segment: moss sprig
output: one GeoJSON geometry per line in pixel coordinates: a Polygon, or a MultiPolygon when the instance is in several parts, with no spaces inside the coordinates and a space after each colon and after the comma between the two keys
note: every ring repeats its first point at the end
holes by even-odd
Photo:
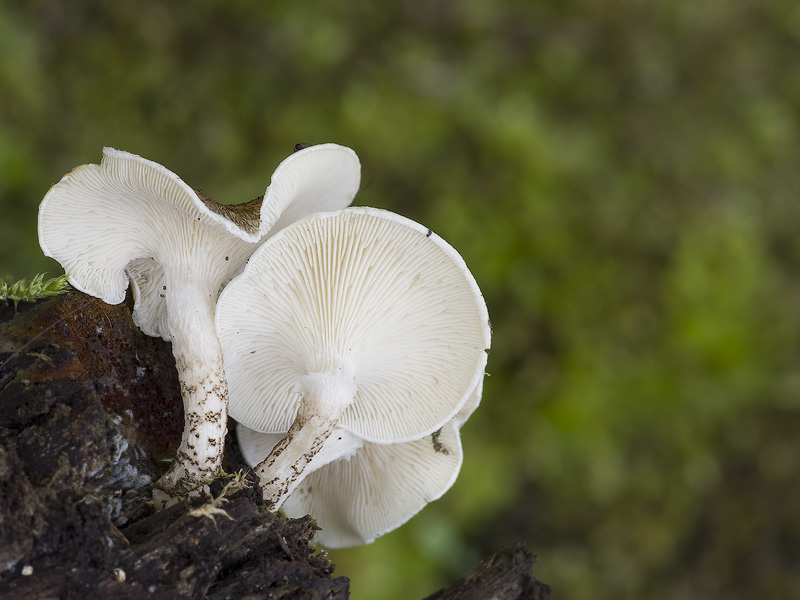
{"type": "Polygon", "coordinates": [[[6,283],[0,283],[0,301],[6,302],[13,301],[16,310],[19,302],[33,302],[39,299],[47,298],[59,295],[67,291],[69,287],[68,276],[65,274],[55,278],[44,280],[44,272],[33,277],[30,281],[23,279],[12,284],[6,283]]]}

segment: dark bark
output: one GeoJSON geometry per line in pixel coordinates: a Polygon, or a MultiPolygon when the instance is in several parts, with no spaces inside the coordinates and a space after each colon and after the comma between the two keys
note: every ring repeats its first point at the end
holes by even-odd
{"type": "Polygon", "coordinates": [[[187,598],[236,599],[255,594],[260,598],[348,598],[348,582],[346,578],[331,579],[333,568],[323,555],[313,554],[308,544],[316,526],[310,518],[288,520],[267,511],[256,486],[248,486],[224,498],[219,507],[224,513],[207,512],[213,501],[189,500],[119,529],[110,524],[98,503],[78,504],[77,515],[65,514],[65,518],[79,519],[80,529],[71,528],[69,534],[73,539],[64,541],[57,553],[46,554],[28,562],[33,571],[0,584],[0,598],[187,598]],[[73,543],[82,537],[83,544],[73,543]]]}
{"type": "Polygon", "coordinates": [[[158,513],[151,504],[152,485],[179,443],[183,419],[178,383],[169,344],[139,333],[126,305],[113,306],[76,292],[32,305],[0,306],[0,598],[242,598],[252,595],[265,598],[347,598],[349,584],[346,578],[332,579],[333,566],[309,545],[315,526],[311,519],[287,520],[268,511],[261,498],[254,475],[237,490],[224,478],[211,485],[219,506],[200,499],[187,500],[158,513]]]}
{"type": "MultiPolygon", "coordinates": [[[[220,478],[210,486],[213,498],[192,498],[157,513],[151,500],[153,486],[180,442],[183,419],[179,389],[169,344],[141,334],[132,322],[129,305],[111,306],[76,291],[34,304],[0,305],[0,598],[61,598],[213,598],[347,598],[349,585],[347,578],[332,578],[333,564],[309,545],[316,526],[310,518],[290,520],[269,512],[262,499],[255,474],[248,470],[243,478],[220,478]]],[[[508,590],[501,598],[544,598],[531,574],[532,556],[520,547],[493,555],[457,583],[430,598],[480,598],[463,590],[508,590]]],[[[231,474],[241,467],[232,444],[230,452],[226,452],[225,470],[231,474]]]]}
{"type": "Polygon", "coordinates": [[[545,600],[550,599],[550,588],[535,579],[532,570],[536,558],[522,543],[505,548],[485,559],[468,572],[459,580],[448,587],[429,596],[424,600],[481,600],[489,598],[496,600],[518,600],[522,599],[545,600]]]}

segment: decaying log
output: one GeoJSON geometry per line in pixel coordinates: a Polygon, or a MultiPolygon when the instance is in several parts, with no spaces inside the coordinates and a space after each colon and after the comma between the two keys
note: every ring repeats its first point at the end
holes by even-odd
{"type": "Polygon", "coordinates": [[[330,579],[333,568],[322,554],[313,554],[308,545],[316,527],[310,518],[287,520],[268,512],[256,487],[249,486],[206,502],[202,500],[186,501],[119,529],[110,524],[96,504],[87,503],[78,510],[83,526],[93,523],[102,527],[69,532],[84,539],[84,545],[69,543],[68,553],[49,554],[29,562],[30,575],[17,577],[0,584],[0,598],[45,598],[64,597],[87,598],[192,598],[237,599],[256,594],[260,598],[348,598],[348,582],[346,578],[330,579]]]}
{"type": "Polygon", "coordinates": [[[496,600],[517,600],[521,599],[546,600],[550,599],[550,588],[535,579],[532,571],[536,558],[522,543],[503,549],[485,559],[452,585],[429,596],[424,600],[483,600],[489,598],[496,600]]]}
{"type": "MultiPolygon", "coordinates": [[[[309,518],[290,520],[270,512],[263,502],[254,472],[241,469],[233,443],[226,456],[225,471],[239,475],[222,477],[210,485],[213,498],[188,498],[158,513],[152,503],[152,488],[180,441],[183,419],[179,388],[169,343],[143,335],[132,322],[129,303],[113,306],[73,290],[65,295],[15,307],[0,302],[0,599],[91,598],[151,599],[182,598],[348,598],[349,580],[345,577],[333,578],[333,565],[309,543],[317,525],[309,518]]],[[[454,585],[430,597],[438,599],[484,597],[464,594],[466,589],[490,589],[497,598],[544,598],[531,574],[532,556],[518,547],[492,556],[454,585]],[[503,586],[508,595],[494,594],[503,586]]]]}
{"type": "Polygon", "coordinates": [[[244,484],[221,478],[211,486],[217,500],[189,499],[157,514],[151,501],[153,482],[160,476],[159,460],[171,455],[179,443],[183,420],[179,389],[169,344],[139,333],[126,305],[111,306],[76,291],[32,305],[0,306],[0,598],[244,598],[250,595],[267,598],[347,598],[349,584],[346,578],[332,579],[333,566],[308,544],[316,527],[311,519],[288,520],[269,512],[261,499],[254,474],[244,484]]]}

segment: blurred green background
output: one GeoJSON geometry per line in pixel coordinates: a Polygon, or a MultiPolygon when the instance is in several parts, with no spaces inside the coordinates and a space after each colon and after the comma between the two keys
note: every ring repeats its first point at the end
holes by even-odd
{"type": "Polygon", "coordinates": [[[541,557],[535,572],[564,598],[800,598],[800,194],[800,3],[767,0],[658,2],[647,1],[461,0],[303,3],[242,1],[177,3],[34,0],[0,4],[0,272],[8,281],[61,267],[41,256],[36,237],[37,204],[50,186],[77,164],[100,161],[101,146],[110,145],[158,161],[218,201],[241,202],[262,194],[273,168],[300,142],[337,142],[355,148],[363,162],[363,185],[355,203],[391,209],[431,227],[461,252],[485,293],[495,330],[483,404],[463,430],[465,464],[456,486],[405,526],[366,547],[330,552],[338,573],[352,577],[353,598],[419,598],[455,579],[482,557],[520,539],[541,557]]]}

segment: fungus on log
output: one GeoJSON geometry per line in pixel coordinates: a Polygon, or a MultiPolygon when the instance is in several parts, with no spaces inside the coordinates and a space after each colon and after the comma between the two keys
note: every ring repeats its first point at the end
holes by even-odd
{"type": "Polygon", "coordinates": [[[196,191],[162,165],[127,152],[105,147],[101,164],[80,165],[49,190],[39,206],[38,238],[45,255],[60,261],[74,287],[111,304],[123,302],[130,279],[135,300],[133,319],[144,333],[171,341],[184,402],[185,426],[177,456],[161,482],[170,489],[185,481],[190,486],[219,476],[227,421],[227,388],[219,342],[214,331],[214,312],[219,289],[240,270],[259,242],[273,230],[314,211],[348,207],[359,188],[360,165],[354,151],[334,144],[321,144],[293,154],[279,165],[264,196],[241,204],[222,205],[196,191]]]}
{"type": "MultiPolygon", "coordinates": [[[[311,518],[287,519],[268,510],[252,471],[249,478],[220,478],[209,485],[213,498],[188,498],[158,513],[152,506],[152,487],[180,444],[183,422],[180,390],[169,343],[143,334],[132,321],[129,302],[117,306],[75,291],[33,304],[0,304],[0,599],[72,597],[165,600],[188,598],[231,599],[252,596],[268,598],[348,598],[349,579],[332,575],[334,566],[308,543],[317,530],[311,518]]],[[[523,549],[511,549],[489,557],[460,581],[430,597],[439,600],[475,598],[476,585],[503,585],[501,599],[548,598],[531,574],[532,556],[523,549]]],[[[240,467],[226,454],[225,470],[233,473],[240,467]]],[[[236,447],[229,435],[227,448],[236,447]]]]}
{"type": "Polygon", "coordinates": [[[210,486],[215,498],[191,498],[157,513],[152,504],[152,483],[160,477],[159,459],[173,455],[180,442],[183,425],[180,391],[169,344],[139,332],[126,305],[111,305],[77,291],[56,298],[15,307],[0,303],[0,598],[104,597],[113,598],[239,598],[268,590],[298,598],[347,598],[349,584],[346,578],[332,579],[333,565],[308,544],[317,529],[310,518],[288,520],[267,510],[254,476],[249,481],[219,479],[210,486]]]}
{"type": "Polygon", "coordinates": [[[310,472],[358,451],[364,441],[382,444],[413,441],[434,433],[459,412],[483,378],[491,338],[486,304],[464,261],[451,246],[419,224],[383,209],[359,207],[309,216],[279,231],[256,250],[241,274],[231,281],[219,297],[216,320],[230,392],[230,415],[256,432],[286,434],[256,469],[263,482],[265,496],[277,511],[310,472]],[[330,436],[337,426],[353,434],[350,445],[330,436]]]}

